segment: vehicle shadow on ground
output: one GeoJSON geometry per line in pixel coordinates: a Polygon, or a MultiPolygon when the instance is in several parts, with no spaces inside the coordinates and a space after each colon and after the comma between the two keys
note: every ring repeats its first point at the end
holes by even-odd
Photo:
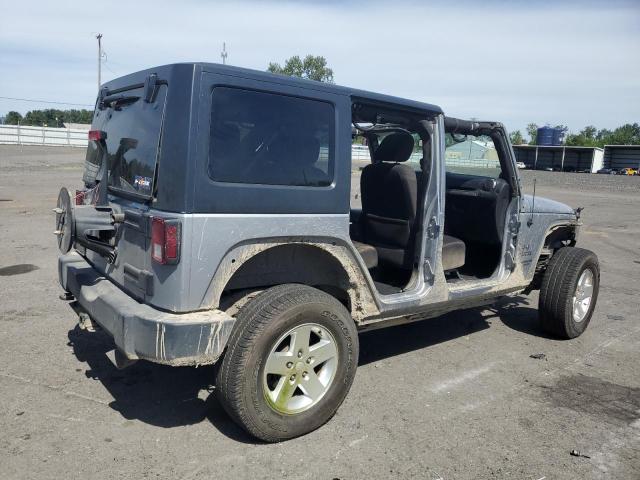
{"type": "Polygon", "coordinates": [[[524,296],[515,296],[498,299],[495,303],[480,307],[452,312],[442,316],[399,326],[366,332],[360,335],[360,354],[359,365],[364,365],[397,355],[425,348],[481,331],[490,327],[490,321],[497,318],[506,326],[514,330],[531,335],[550,339],[539,326],[537,309],[531,306],[528,298],[524,296]]]}
{"type": "Polygon", "coordinates": [[[398,355],[426,348],[487,329],[490,325],[483,313],[484,307],[479,308],[453,312],[442,316],[382,329],[365,332],[360,335],[360,350],[359,365],[365,365],[398,355]]]}
{"type": "MultiPolygon", "coordinates": [[[[215,395],[215,367],[172,367],[141,361],[123,370],[118,370],[106,355],[114,348],[113,340],[103,332],[90,333],[76,327],[68,332],[69,344],[78,360],[87,363],[88,368],[85,374],[88,378],[100,381],[115,399],[108,405],[129,420],[138,420],[148,424],[164,428],[170,428],[195,424],[207,420],[224,435],[239,442],[255,444],[259,443],[233,422],[220,405],[215,395]]],[[[526,306],[526,297],[511,297],[507,300],[498,301],[495,305],[454,312],[437,318],[360,334],[360,353],[359,364],[364,365],[394,356],[428,347],[487,329],[492,319],[498,318],[511,329],[538,336],[544,335],[538,327],[536,309],[526,306]]]]}
{"type": "Polygon", "coordinates": [[[519,332],[538,337],[557,340],[557,337],[550,335],[543,330],[540,324],[537,305],[537,302],[532,302],[531,299],[525,296],[518,295],[511,297],[504,297],[496,301],[490,309],[494,313],[490,318],[498,318],[505,326],[519,332]]]}
{"type": "Polygon", "coordinates": [[[129,420],[138,420],[154,426],[169,428],[196,424],[208,419],[221,433],[234,440],[246,443],[257,443],[255,439],[247,434],[230,419],[217,400],[214,390],[216,368],[211,366],[193,367],[172,367],[141,361],[123,370],[118,370],[107,356],[107,352],[113,350],[114,346],[113,340],[103,332],[90,333],[76,327],[68,332],[69,344],[78,360],[87,363],[88,368],[85,374],[88,378],[100,381],[115,399],[108,405],[129,420]]]}

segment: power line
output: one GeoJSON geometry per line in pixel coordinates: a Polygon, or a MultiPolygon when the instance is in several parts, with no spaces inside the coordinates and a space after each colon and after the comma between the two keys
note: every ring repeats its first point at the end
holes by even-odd
{"type": "Polygon", "coordinates": [[[65,105],[79,106],[94,107],[94,104],[84,104],[65,102],[49,101],[32,99],[20,98],[0,96],[0,99],[29,102],[38,103],[52,104],[65,105]]]}
{"type": "Polygon", "coordinates": [[[115,75],[119,75],[107,64],[106,60],[103,65],[106,68],[112,73],[115,75]]]}
{"type": "Polygon", "coordinates": [[[103,48],[102,52],[104,59],[103,66],[105,67],[111,72],[115,75],[117,75],[117,74],[108,64],[108,55],[107,53],[103,48]]]}

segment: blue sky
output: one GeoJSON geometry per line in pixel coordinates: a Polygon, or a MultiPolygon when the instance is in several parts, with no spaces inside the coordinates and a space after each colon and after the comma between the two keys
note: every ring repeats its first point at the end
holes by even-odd
{"type": "MultiPolygon", "coordinates": [[[[450,115],[503,121],[509,130],[523,129],[528,122],[565,124],[575,131],[589,124],[610,128],[629,122],[640,122],[640,0],[619,2],[495,1],[420,2],[416,1],[296,1],[210,2],[191,0],[176,2],[163,0],[80,2],[31,0],[27,2],[0,1],[0,96],[65,102],[92,105],[97,91],[95,33],[102,32],[107,58],[103,65],[103,81],[147,67],[179,61],[219,61],[222,42],[227,42],[229,64],[263,70],[271,60],[281,62],[290,55],[324,55],[333,69],[336,83],[438,104],[450,115]]],[[[55,106],[0,98],[0,114],[55,106]]]]}

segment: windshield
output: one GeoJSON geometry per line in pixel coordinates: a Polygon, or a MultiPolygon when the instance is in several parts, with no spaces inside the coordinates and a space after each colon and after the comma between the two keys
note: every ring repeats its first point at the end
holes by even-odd
{"type": "Polygon", "coordinates": [[[500,165],[498,153],[491,138],[487,136],[459,135],[454,135],[447,133],[445,137],[445,165],[448,172],[472,175],[476,175],[487,176],[497,178],[500,174],[500,165]]]}

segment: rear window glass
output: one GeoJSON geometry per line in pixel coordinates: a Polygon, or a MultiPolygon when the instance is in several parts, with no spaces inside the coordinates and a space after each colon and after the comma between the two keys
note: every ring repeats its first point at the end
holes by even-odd
{"type": "Polygon", "coordinates": [[[209,175],[214,181],[234,183],[301,186],[329,186],[333,180],[334,154],[334,109],[330,103],[275,94],[225,87],[215,87],[213,91],[210,136],[209,175]]]}
{"type": "MultiPolygon", "coordinates": [[[[152,195],[165,101],[167,89],[166,85],[160,85],[152,103],[145,102],[143,98],[143,88],[121,92],[129,99],[98,111],[91,128],[106,131],[106,156],[109,173],[108,182],[110,189],[147,197],[152,195]]],[[[85,176],[85,182],[93,176],[104,156],[103,147],[96,142],[90,142],[87,153],[85,176]]]]}
{"type": "Polygon", "coordinates": [[[86,185],[91,187],[95,185],[97,176],[102,159],[103,154],[103,150],[97,142],[91,141],[88,143],[85,164],[85,168],[83,176],[83,180],[86,185]]]}

